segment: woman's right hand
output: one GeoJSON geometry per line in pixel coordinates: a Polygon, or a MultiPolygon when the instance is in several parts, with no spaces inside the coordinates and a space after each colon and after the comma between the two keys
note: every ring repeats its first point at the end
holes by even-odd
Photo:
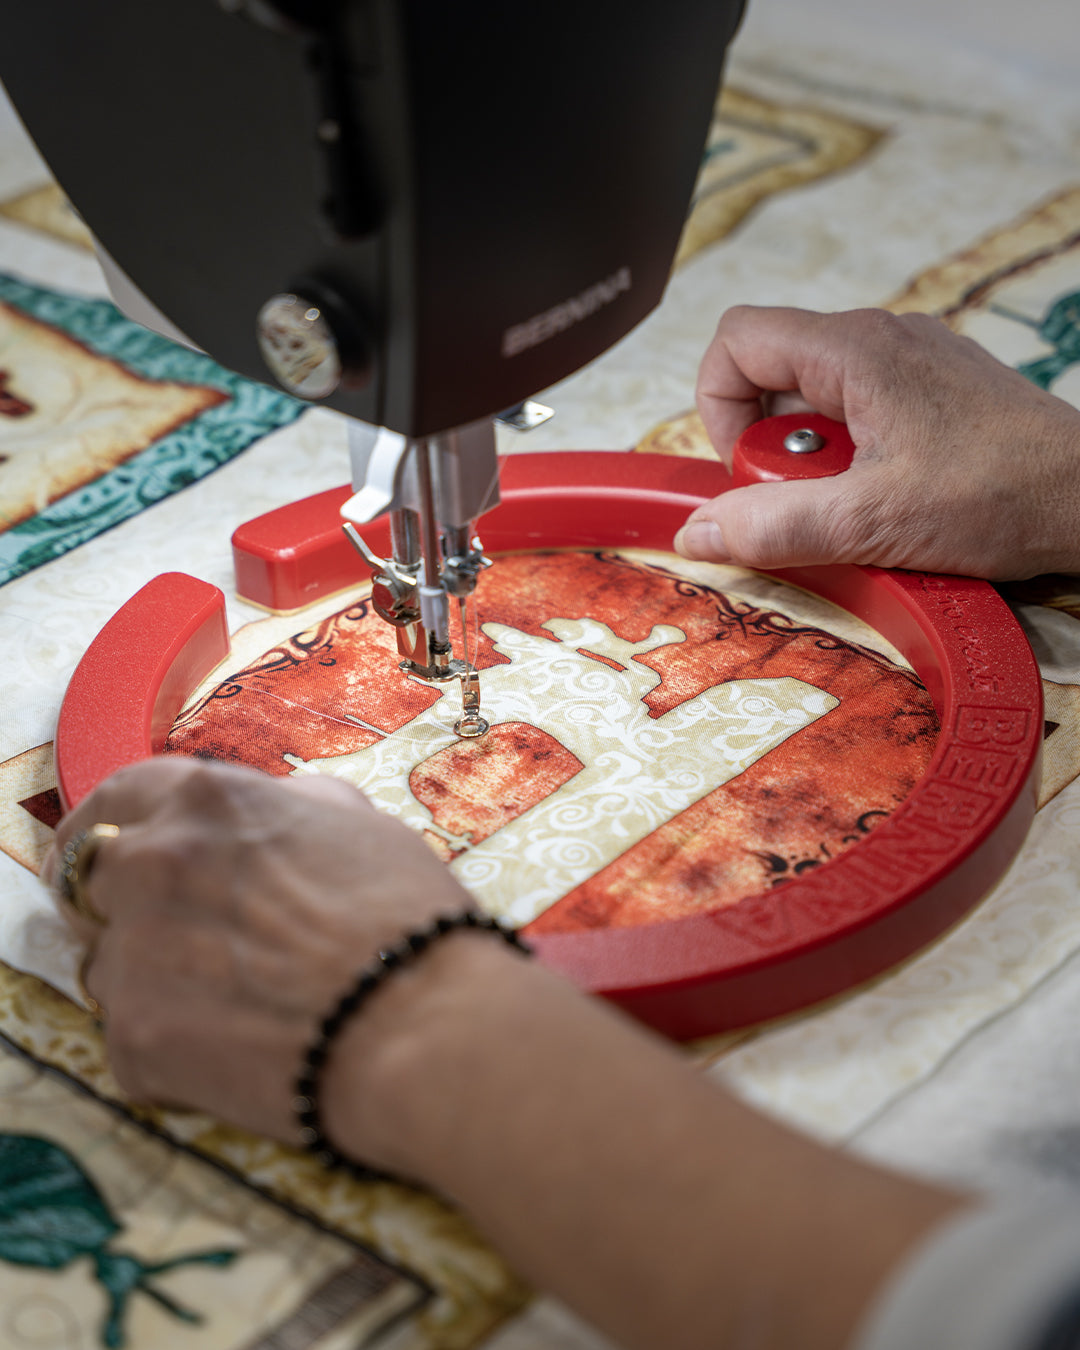
{"type": "Polygon", "coordinates": [[[693,511],[675,545],[685,556],[765,568],[825,563],[857,563],[1004,579],[1054,572],[1080,572],[1080,412],[1032,383],[934,318],[869,310],[824,315],[798,309],[739,307],[725,313],[700,368],[697,403],[713,444],[728,464],[738,435],[768,413],[812,410],[846,422],[856,448],[851,468],[836,477],[751,485],[729,491],[693,511]]]}

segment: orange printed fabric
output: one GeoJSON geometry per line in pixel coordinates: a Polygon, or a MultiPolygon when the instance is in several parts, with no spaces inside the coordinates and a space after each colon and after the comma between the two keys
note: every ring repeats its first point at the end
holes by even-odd
{"type": "Polygon", "coordinates": [[[655,566],[611,555],[552,553],[505,556],[483,575],[477,594],[475,648],[489,733],[475,742],[457,739],[452,728],[461,706],[457,681],[440,691],[397,675],[394,635],[363,598],[262,655],[180,716],[166,751],[250,764],[273,774],[331,773],[357,784],[382,808],[420,831],[488,910],[539,933],[652,923],[736,903],[835,857],[895,810],[925,771],[939,730],[932,702],[915,676],[878,653],[655,566]]]}

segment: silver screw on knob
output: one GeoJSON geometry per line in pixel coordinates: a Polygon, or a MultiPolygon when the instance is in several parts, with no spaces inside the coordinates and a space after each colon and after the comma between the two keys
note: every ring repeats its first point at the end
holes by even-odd
{"type": "Polygon", "coordinates": [[[342,363],[336,339],[320,307],[311,301],[297,294],[277,294],[266,302],[259,311],[256,323],[257,340],[263,359],[276,380],[291,394],[304,399],[320,399],[329,396],[339,386],[342,376],[342,363]]]}
{"type": "Polygon", "coordinates": [[[784,439],[783,446],[790,452],[796,454],[803,454],[810,453],[820,450],[825,444],[825,438],[817,432],[810,428],[802,428],[791,431],[784,439]]]}

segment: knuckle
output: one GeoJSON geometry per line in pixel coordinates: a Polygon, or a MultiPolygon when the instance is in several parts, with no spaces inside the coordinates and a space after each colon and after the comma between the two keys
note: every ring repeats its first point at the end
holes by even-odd
{"type": "Polygon", "coordinates": [[[767,311],[764,307],[750,304],[739,304],[730,307],[722,314],[717,324],[713,340],[712,346],[725,346],[729,344],[737,344],[755,329],[767,311]]]}
{"type": "Polygon", "coordinates": [[[123,815],[127,804],[138,799],[140,795],[139,784],[141,777],[137,772],[141,765],[127,765],[116,771],[94,789],[78,806],[77,815],[87,824],[97,821],[110,822],[123,815]]]}
{"type": "Polygon", "coordinates": [[[889,405],[909,400],[913,377],[923,378],[928,367],[936,364],[938,357],[932,350],[924,324],[940,326],[938,321],[923,315],[898,315],[883,309],[862,309],[829,316],[826,332],[832,336],[826,350],[839,387],[847,420],[864,415],[884,397],[889,405]]]}
{"type": "Polygon", "coordinates": [[[133,797],[137,799],[158,782],[182,778],[183,774],[182,761],[172,757],[166,758],[157,756],[125,765],[115,771],[97,790],[97,795],[117,794],[126,800],[133,797]]]}
{"type": "Polygon", "coordinates": [[[946,334],[954,336],[943,320],[936,316],[920,312],[907,312],[900,315],[894,316],[900,329],[909,336],[923,337],[927,335],[933,335],[937,336],[946,334]]]}
{"type": "Polygon", "coordinates": [[[767,568],[784,562],[790,549],[789,532],[786,514],[776,507],[775,494],[767,492],[747,493],[740,511],[724,521],[724,534],[729,547],[741,563],[751,567],[767,568]]]}
{"type": "Polygon", "coordinates": [[[844,333],[856,358],[864,370],[873,370],[877,382],[909,353],[918,352],[921,345],[918,333],[912,331],[905,321],[909,317],[926,317],[922,316],[899,316],[883,309],[864,309],[833,317],[834,324],[845,323],[844,333]]]}
{"type": "Polygon", "coordinates": [[[137,898],[161,897],[180,885],[192,862],[191,850],[170,830],[162,828],[151,831],[132,829],[121,832],[108,853],[102,852],[99,864],[101,884],[137,898]]]}
{"type": "Polygon", "coordinates": [[[911,316],[899,316],[888,310],[879,308],[864,308],[833,316],[835,321],[843,321],[858,328],[860,335],[865,338],[877,337],[881,340],[897,340],[906,331],[905,318],[911,316]]]}
{"type": "Polygon", "coordinates": [[[181,803],[187,811],[199,815],[219,817],[223,811],[232,814],[236,809],[237,799],[241,792],[240,775],[222,765],[202,760],[194,759],[186,761],[186,772],[179,789],[178,796],[181,803]]]}
{"type": "Polygon", "coordinates": [[[758,312],[758,307],[748,304],[737,304],[726,309],[719,321],[719,329],[725,329],[736,327],[758,312]]]}

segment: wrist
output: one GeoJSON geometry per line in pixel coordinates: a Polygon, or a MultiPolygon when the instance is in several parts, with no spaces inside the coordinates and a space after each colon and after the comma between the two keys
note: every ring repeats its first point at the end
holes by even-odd
{"type": "Polygon", "coordinates": [[[478,1061],[495,1054],[501,1011],[529,981],[533,966],[492,931],[460,929],[442,937],[407,964],[398,966],[332,1038],[320,1080],[319,1102],[322,1127],[331,1145],[346,1157],[369,1167],[437,1186],[447,1185],[443,1161],[457,1154],[454,1142],[457,1109],[467,1096],[462,1085],[473,1080],[478,1061]]]}

